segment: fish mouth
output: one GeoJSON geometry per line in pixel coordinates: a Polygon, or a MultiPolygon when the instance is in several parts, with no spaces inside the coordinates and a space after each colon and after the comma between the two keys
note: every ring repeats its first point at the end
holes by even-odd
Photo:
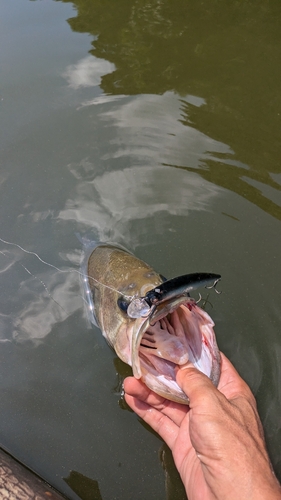
{"type": "Polygon", "coordinates": [[[194,366],[210,378],[216,386],[220,376],[220,354],[216,342],[213,328],[214,323],[208,314],[199,307],[194,300],[185,296],[167,302],[156,307],[146,319],[141,321],[136,321],[132,339],[131,352],[133,373],[136,378],[141,378],[149,388],[166,398],[185,404],[189,403],[188,396],[181,390],[176,381],[176,374],[178,369],[187,365],[194,366]]]}

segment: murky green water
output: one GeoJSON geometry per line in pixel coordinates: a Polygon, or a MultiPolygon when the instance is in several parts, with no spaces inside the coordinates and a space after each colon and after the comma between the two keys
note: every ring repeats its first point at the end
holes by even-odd
{"type": "Polygon", "coordinates": [[[0,238],[15,243],[57,267],[71,272],[60,273],[17,247],[0,242],[0,415],[0,443],[72,499],[129,500],[133,499],[184,500],[181,484],[173,469],[169,453],[157,437],[120,403],[121,380],[130,372],[107,346],[98,329],[91,328],[87,320],[78,273],[82,247],[75,233],[95,239],[120,242],[168,277],[195,271],[221,272],[223,295],[211,297],[210,312],[215,321],[218,343],[253,389],[256,395],[274,468],[281,479],[281,310],[280,306],[281,192],[281,57],[281,1],[130,1],[96,0],[56,1],[1,0],[1,101],[0,238]]]}

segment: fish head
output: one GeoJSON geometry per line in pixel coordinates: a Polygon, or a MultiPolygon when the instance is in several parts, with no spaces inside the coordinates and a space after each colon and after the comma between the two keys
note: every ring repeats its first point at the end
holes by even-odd
{"type": "Polygon", "coordinates": [[[208,376],[216,386],[220,375],[220,356],[213,328],[214,324],[210,316],[197,305],[195,301],[185,294],[169,294],[167,300],[146,309],[143,299],[149,291],[156,288],[163,283],[163,279],[153,268],[124,249],[111,244],[99,244],[89,256],[87,271],[88,290],[92,300],[92,307],[96,321],[107,341],[115,351],[119,358],[131,366],[135,377],[142,380],[151,390],[170,400],[185,404],[189,402],[188,397],[176,383],[176,373],[178,368],[190,363],[208,376]],[[128,313],[128,309],[139,300],[141,305],[139,312],[133,317],[128,313]]]}
{"type": "Polygon", "coordinates": [[[162,282],[161,278],[149,265],[138,259],[125,249],[116,245],[108,244],[100,244],[94,248],[88,259],[88,265],[85,278],[87,296],[90,309],[93,313],[94,323],[98,325],[107,341],[123,361],[131,365],[131,350],[132,332],[139,329],[146,319],[141,317],[135,319],[130,317],[127,313],[127,309],[131,302],[142,296],[162,282]]]}

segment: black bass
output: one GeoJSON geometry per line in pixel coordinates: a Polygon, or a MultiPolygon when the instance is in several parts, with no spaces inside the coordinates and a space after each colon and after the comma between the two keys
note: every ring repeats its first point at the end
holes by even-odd
{"type": "Polygon", "coordinates": [[[99,326],[104,336],[119,358],[131,366],[135,377],[142,380],[154,392],[170,400],[188,405],[188,399],[175,381],[176,368],[191,362],[197,368],[204,373],[217,385],[220,377],[220,355],[213,328],[214,324],[209,315],[199,307],[188,293],[201,286],[213,288],[220,278],[219,274],[199,273],[182,276],[166,281],[147,264],[133,255],[125,249],[116,245],[104,243],[96,244],[88,244],[83,267],[84,285],[92,322],[99,326]]]}

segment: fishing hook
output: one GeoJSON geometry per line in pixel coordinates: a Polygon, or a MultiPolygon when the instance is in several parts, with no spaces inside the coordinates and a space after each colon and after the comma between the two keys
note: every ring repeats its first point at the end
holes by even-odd
{"type": "Polygon", "coordinates": [[[214,289],[214,290],[219,296],[222,292],[223,291],[218,291],[216,287],[218,282],[220,281],[220,278],[216,279],[214,283],[212,283],[214,284],[208,287],[206,286],[205,288],[209,290],[210,289],[214,289]]]}

